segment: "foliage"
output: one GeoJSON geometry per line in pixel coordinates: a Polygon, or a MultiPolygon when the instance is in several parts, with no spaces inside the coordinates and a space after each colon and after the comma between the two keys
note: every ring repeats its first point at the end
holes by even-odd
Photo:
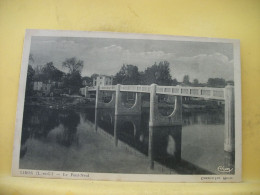
{"type": "Polygon", "coordinates": [[[170,72],[170,66],[169,62],[165,61],[161,61],[157,66],[157,63],[156,63],[150,67],[149,67],[144,71],[138,72],[138,67],[130,64],[131,65],[123,65],[119,71],[115,76],[113,82],[113,84],[117,84],[134,85],[140,84],[149,85],[154,83],[160,85],[177,85],[178,81],[175,79],[172,80],[170,72]]]}
{"type": "Polygon", "coordinates": [[[62,64],[63,67],[68,69],[70,74],[77,72],[81,72],[83,68],[84,62],[81,60],[79,60],[74,57],[70,58],[67,58],[62,64]]]}
{"type": "Polygon", "coordinates": [[[45,76],[46,74],[47,79],[49,80],[56,81],[60,81],[64,73],[56,68],[55,66],[54,68],[53,62],[51,62],[47,63],[43,68],[42,71],[45,76]]]}
{"type": "Polygon", "coordinates": [[[97,77],[99,75],[95,73],[93,74],[92,74],[90,78],[92,79],[97,77]]]}
{"type": "Polygon", "coordinates": [[[27,74],[26,89],[26,96],[34,94],[33,93],[33,79],[35,72],[31,65],[29,65],[28,68],[27,74]]]}
{"type": "Polygon", "coordinates": [[[34,55],[30,53],[29,56],[29,64],[32,65],[35,61],[33,56],[34,55]]]}
{"type": "Polygon", "coordinates": [[[178,85],[178,82],[176,78],[175,77],[172,81],[172,85],[174,86],[178,85]]]}
{"type": "Polygon", "coordinates": [[[199,83],[198,79],[194,79],[193,82],[193,86],[196,86],[194,87],[199,86],[199,83]]]}
{"type": "Polygon", "coordinates": [[[123,65],[118,73],[116,73],[113,83],[116,84],[133,85],[139,84],[139,80],[140,76],[139,77],[138,67],[133,65],[123,65]]]}
{"type": "Polygon", "coordinates": [[[86,76],[84,77],[82,77],[82,81],[84,82],[84,85],[91,86],[93,85],[93,78],[86,76]]]}
{"type": "Polygon", "coordinates": [[[142,75],[142,84],[144,84],[149,85],[154,83],[160,85],[170,85],[172,84],[172,80],[170,72],[169,62],[167,61],[161,61],[158,66],[156,63],[150,67],[147,68],[142,75]]]}
{"type": "Polygon", "coordinates": [[[184,75],[183,79],[183,83],[186,85],[190,85],[190,80],[189,75],[184,75]]]}
{"type": "Polygon", "coordinates": [[[79,71],[75,71],[77,72],[69,73],[68,73],[64,79],[64,87],[66,87],[70,89],[70,93],[73,94],[77,93],[79,92],[79,88],[82,87],[82,80],[81,75],[79,71]]]}
{"type": "Polygon", "coordinates": [[[64,75],[64,73],[56,68],[53,64],[53,62],[48,62],[42,67],[37,66],[37,70],[35,76],[34,75],[34,80],[38,81],[47,82],[50,80],[51,81],[61,81],[61,80],[64,75]]]}
{"type": "Polygon", "coordinates": [[[209,78],[207,84],[207,86],[212,87],[225,87],[226,86],[226,82],[225,79],[221,78],[209,78]]]}
{"type": "MultiPolygon", "coordinates": [[[[44,83],[47,83],[55,81],[62,82],[63,86],[63,89],[67,89],[71,93],[78,93],[79,89],[82,85],[81,71],[83,67],[83,61],[79,60],[75,58],[69,58],[71,59],[67,59],[63,62],[63,66],[69,68],[69,73],[67,74],[57,69],[53,64],[53,62],[49,62],[47,63],[43,66],[36,66],[35,71],[30,64],[28,67],[28,72],[27,81],[28,91],[27,95],[31,95],[33,91],[33,81],[40,81],[44,83]]],[[[32,55],[29,56],[30,63],[34,62],[32,55]]],[[[52,86],[51,90],[56,90],[52,88],[56,85],[52,86]]],[[[87,79],[91,80],[90,78],[87,79]]]]}

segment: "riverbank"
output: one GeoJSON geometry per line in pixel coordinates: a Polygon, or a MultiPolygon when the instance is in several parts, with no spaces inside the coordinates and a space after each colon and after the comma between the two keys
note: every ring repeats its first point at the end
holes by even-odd
{"type": "Polygon", "coordinates": [[[25,105],[28,106],[41,106],[58,109],[80,108],[91,108],[95,106],[95,99],[91,98],[87,98],[79,96],[71,96],[51,97],[42,97],[38,96],[36,97],[26,97],[25,101],[25,105]]]}
{"type": "MultiPolygon", "coordinates": [[[[95,106],[95,98],[88,98],[80,96],[65,96],[55,97],[34,96],[30,97],[26,97],[25,100],[25,105],[28,106],[42,106],[50,108],[60,109],[87,108],[94,108],[95,106]]],[[[207,100],[195,99],[194,99],[187,101],[183,101],[182,104],[183,112],[192,112],[190,111],[204,112],[208,110],[218,110],[222,108],[223,108],[224,104],[219,102],[207,100]]],[[[174,103],[164,102],[160,102],[159,105],[159,109],[163,111],[168,110],[166,114],[167,116],[167,114],[172,112],[174,107],[174,103]]],[[[150,106],[150,102],[146,100],[145,99],[142,103],[142,107],[145,108],[149,108],[150,106]]],[[[133,106],[134,102],[128,102],[124,103],[124,105],[129,108],[133,106]]]]}

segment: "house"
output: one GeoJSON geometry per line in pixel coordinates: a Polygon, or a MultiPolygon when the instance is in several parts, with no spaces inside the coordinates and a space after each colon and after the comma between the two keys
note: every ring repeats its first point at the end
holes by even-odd
{"type": "Polygon", "coordinates": [[[85,86],[92,86],[92,81],[94,80],[90,77],[87,76],[83,77],[82,78],[82,85],[85,86]]]}
{"type": "Polygon", "coordinates": [[[88,98],[90,97],[90,93],[88,91],[88,86],[84,87],[79,89],[80,96],[81,95],[88,98]]]}
{"type": "Polygon", "coordinates": [[[43,94],[48,95],[50,94],[51,88],[51,84],[50,83],[46,84],[43,83],[42,86],[42,90],[43,94]]]}
{"type": "Polygon", "coordinates": [[[33,90],[36,91],[41,91],[42,89],[43,82],[33,82],[33,90]]]}
{"type": "Polygon", "coordinates": [[[100,75],[96,76],[98,77],[93,78],[93,86],[99,86],[112,85],[113,81],[113,77],[112,76],[100,75]]]}
{"type": "Polygon", "coordinates": [[[63,83],[58,81],[54,81],[50,82],[52,87],[59,88],[61,88],[63,85],[63,83]]]}
{"type": "Polygon", "coordinates": [[[53,86],[49,83],[47,83],[47,84],[40,81],[37,81],[33,83],[33,90],[37,92],[37,94],[44,95],[49,95],[51,90],[51,86],[53,86]]]}

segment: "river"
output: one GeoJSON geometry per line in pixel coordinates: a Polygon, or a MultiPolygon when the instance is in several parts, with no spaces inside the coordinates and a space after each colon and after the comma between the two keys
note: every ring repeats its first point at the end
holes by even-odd
{"type": "MultiPolygon", "coordinates": [[[[95,133],[94,127],[95,119],[95,109],[88,108],[79,110],[67,109],[53,109],[37,106],[25,106],[22,133],[20,159],[20,168],[25,169],[53,170],[62,171],[103,172],[136,173],[157,173],[148,169],[147,159],[140,157],[136,158],[126,152],[115,147],[103,137],[95,133]]],[[[179,174],[217,174],[217,167],[223,165],[225,160],[224,147],[224,112],[223,108],[218,108],[220,109],[186,112],[182,114],[183,125],[174,127],[158,127],[154,130],[155,134],[155,140],[153,149],[154,156],[154,160],[167,167],[174,169],[179,174]]],[[[148,156],[149,130],[149,108],[143,108],[141,115],[128,115],[122,116],[117,119],[117,138],[145,156],[148,156]]],[[[98,127],[112,136],[114,135],[115,118],[113,109],[98,109],[98,127]]]]}

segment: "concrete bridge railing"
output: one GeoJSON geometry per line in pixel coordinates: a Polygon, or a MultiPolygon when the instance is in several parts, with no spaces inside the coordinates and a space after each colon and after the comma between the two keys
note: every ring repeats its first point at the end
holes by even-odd
{"type": "MultiPolygon", "coordinates": [[[[176,86],[157,86],[156,89],[156,94],[161,94],[172,95],[181,96],[194,97],[211,99],[220,100],[225,100],[225,88],[218,88],[200,87],[196,87],[176,86]]],[[[125,92],[133,92],[146,93],[150,93],[151,89],[151,85],[121,85],[120,90],[120,91],[125,92]]],[[[100,90],[107,91],[115,91],[116,89],[116,85],[112,85],[110,86],[100,86],[100,90]]],[[[97,87],[87,87],[88,91],[96,91],[97,87]]]]}

